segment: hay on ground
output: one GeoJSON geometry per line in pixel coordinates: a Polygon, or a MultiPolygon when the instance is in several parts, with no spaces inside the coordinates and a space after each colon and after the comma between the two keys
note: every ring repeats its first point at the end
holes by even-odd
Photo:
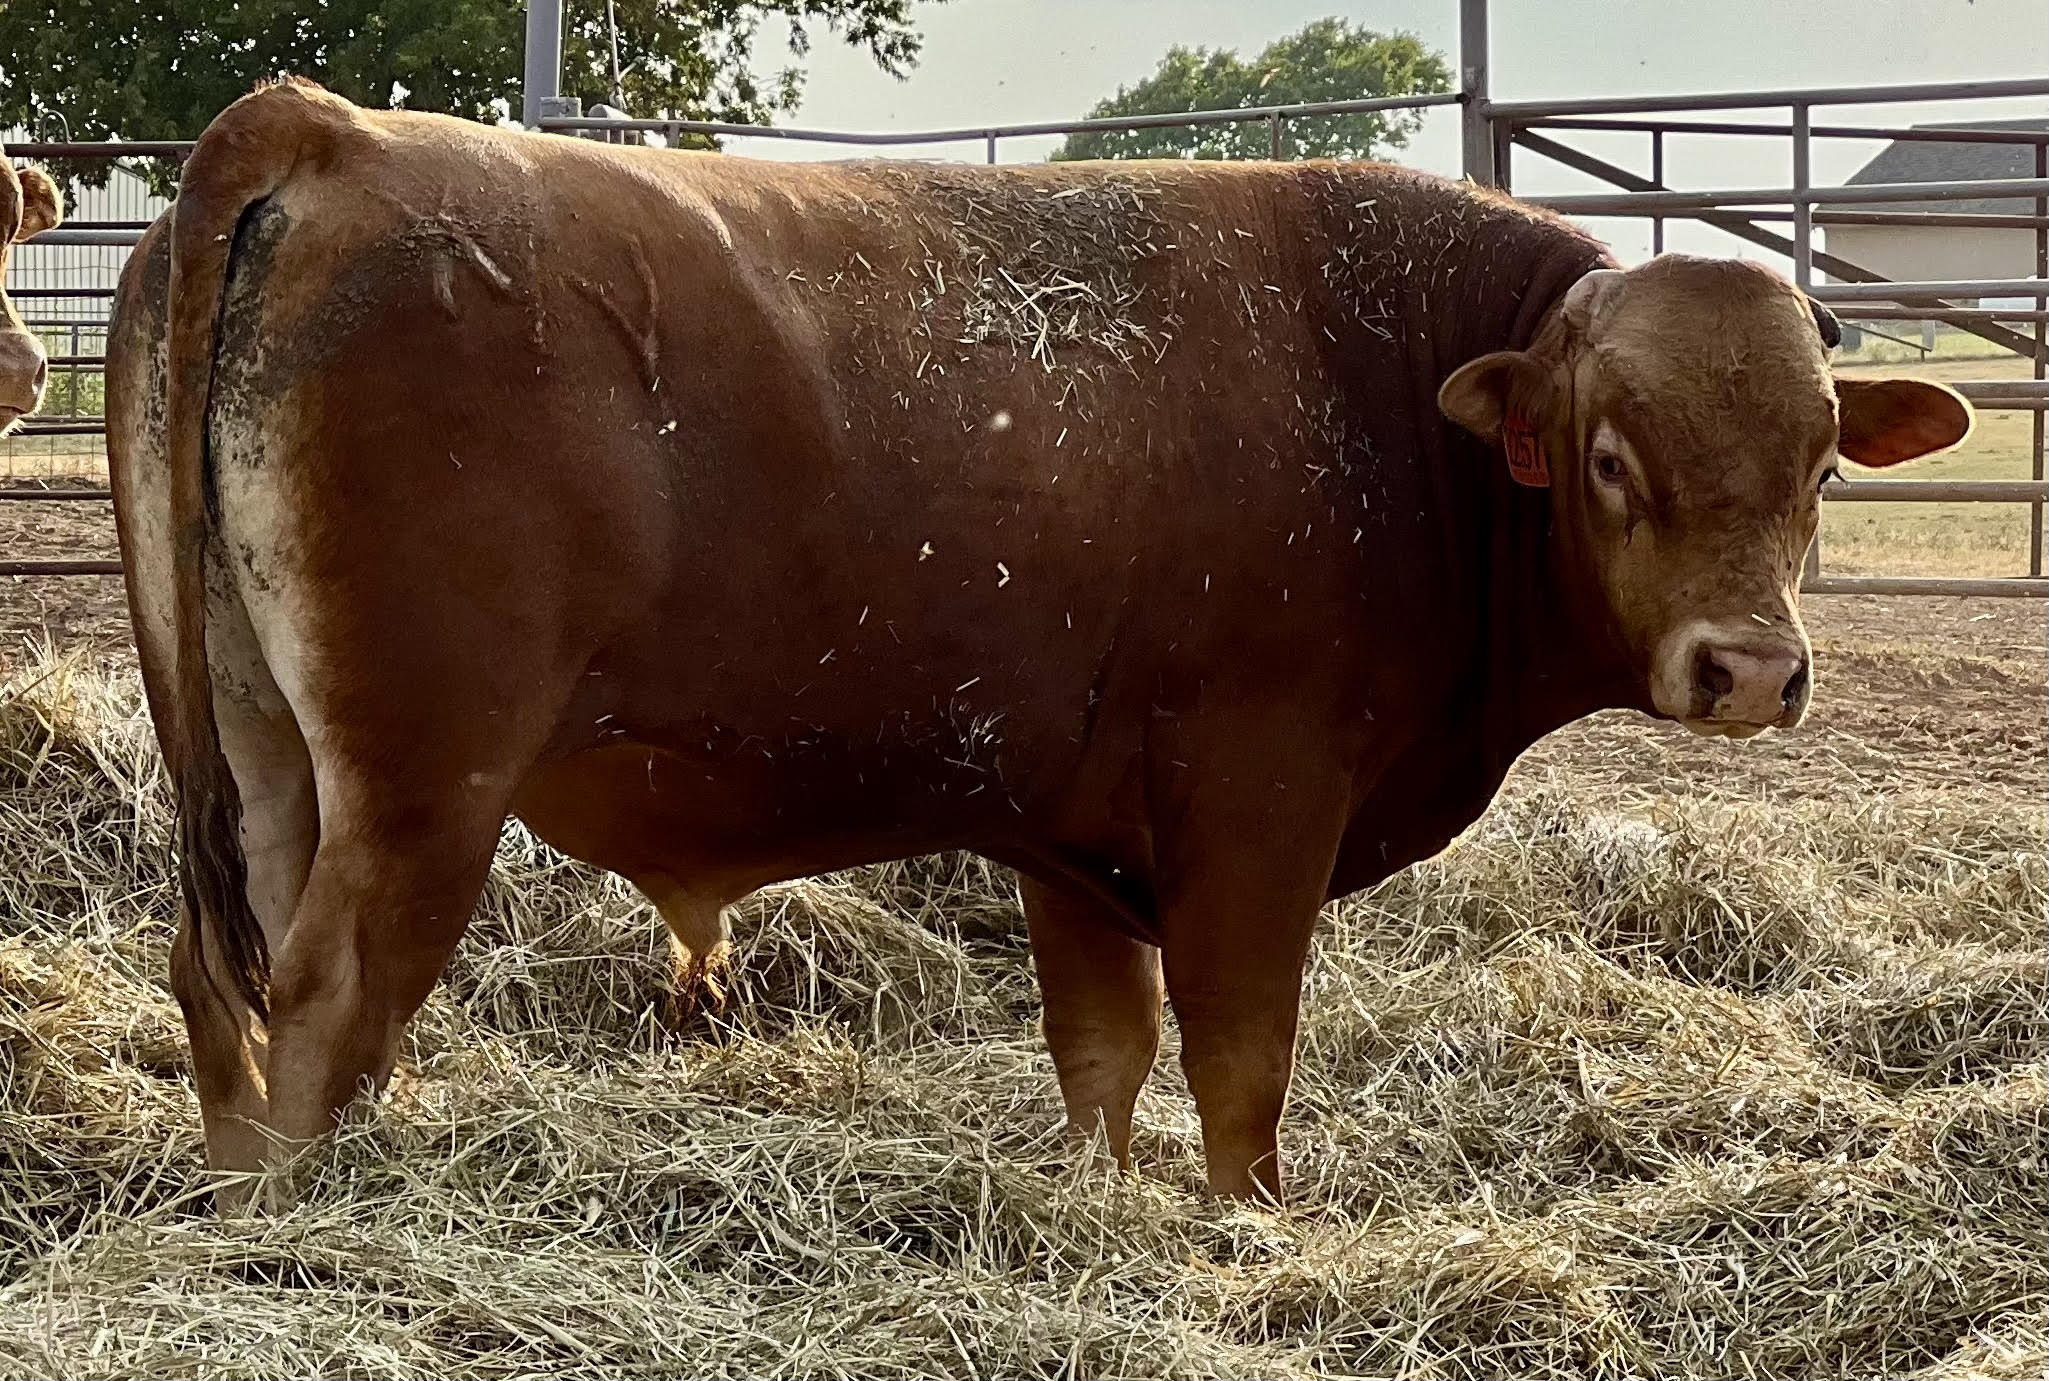
{"type": "Polygon", "coordinates": [[[1285,1133],[1296,1201],[1281,1214],[1204,1202],[1196,1121],[1169,1052],[1141,1105],[1136,1180],[1067,1153],[1010,877],[970,858],[923,860],[770,889],[738,909],[731,1001],[716,1016],[678,1003],[660,924],[636,894],[508,829],[475,928],[418,1025],[383,1114],[337,1137],[300,1208],[271,1221],[212,1218],[181,1028],[163,976],[173,896],[165,868],[167,797],[133,679],[46,657],[0,688],[0,1372],[9,1375],[1080,1375],[1516,1377],[2040,1377],[2049,1366],[2043,917],[2049,894],[2040,808],[1957,793],[1777,806],[1681,801],[1625,814],[1596,808],[1567,781],[1525,783],[1448,853],[1329,911],[1309,976],[1299,1086],[1285,1133]]]}

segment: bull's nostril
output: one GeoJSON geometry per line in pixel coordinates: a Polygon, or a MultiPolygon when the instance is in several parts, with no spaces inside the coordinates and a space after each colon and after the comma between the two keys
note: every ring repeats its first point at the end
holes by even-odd
{"type": "Polygon", "coordinates": [[[1696,656],[1695,669],[1695,686],[1698,693],[1705,697],[1709,709],[1734,690],[1734,676],[1717,658],[1712,647],[1702,647],[1696,656]]]}
{"type": "Polygon", "coordinates": [[[1790,710],[1799,704],[1806,691],[1809,678],[1809,664],[1803,660],[1786,684],[1781,696],[1782,704],[1790,710]]]}
{"type": "Polygon", "coordinates": [[[46,384],[48,370],[48,363],[46,357],[38,360],[31,387],[31,392],[39,398],[46,384]]]}

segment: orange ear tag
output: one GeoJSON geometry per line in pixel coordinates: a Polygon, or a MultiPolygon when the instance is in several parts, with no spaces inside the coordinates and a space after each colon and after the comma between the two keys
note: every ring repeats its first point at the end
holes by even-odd
{"type": "Polygon", "coordinates": [[[1512,478],[1519,484],[1530,487],[1549,487],[1550,479],[1546,457],[1540,441],[1527,419],[1511,412],[1503,423],[1501,437],[1507,462],[1512,478]]]}

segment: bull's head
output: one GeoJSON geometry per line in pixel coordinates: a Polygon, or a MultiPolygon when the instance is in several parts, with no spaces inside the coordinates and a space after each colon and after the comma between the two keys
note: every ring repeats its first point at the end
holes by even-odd
{"type": "Polygon", "coordinates": [[[1800,721],[1810,697],[1810,649],[1798,609],[1799,567],[1819,522],[1820,488],[1842,456],[1866,466],[1887,466],[1956,444],[1972,427],[1971,409],[1958,394],[1933,382],[1832,377],[1826,358],[1838,335],[1834,319],[1778,273],[1746,262],[1666,256],[1631,270],[1596,270],[1574,285],[1528,350],[1491,353],[1462,366],[1443,384],[1439,402],[1448,418],[1500,446],[1519,480],[1549,486],[1556,554],[1576,595],[1604,613],[1607,633],[1643,678],[1644,699],[1657,713],[1703,733],[1744,737],[1800,721]]]}
{"type": "Polygon", "coordinates": [[[0,150],[0,434],[5,432],[40,403],[47,372],[47,358],[39,340],[23,323],[5,293],[4,284],[12,244],[60,224],[62,214],[60,197],[50,178],[37,168],[14,170],[0,150]]]}

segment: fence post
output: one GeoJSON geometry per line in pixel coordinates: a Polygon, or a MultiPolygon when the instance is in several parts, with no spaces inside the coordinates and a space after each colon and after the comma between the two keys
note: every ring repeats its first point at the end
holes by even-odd
{"type": "MultiPolygon", "coordinates": [[[[1652,131],[1651,160],[1651,181],[1661,188],[1665,185],[1664,176],[1664,130],[1660,128],[1652,131]]],[[[1665,217],[1656,215],[1652,220],[1653,238],[1653,255],[1660,255],[1664,252],[1665,234],[1665,217]]]]}
{"type": "Polygon", "coordinates": [[[522,122],[530,129],[535,127],[545,112],[542,104],[559,96],[562,47],[562,25],[561,0],[527,0],[523,86],[522,122]]]}
{"type": "MultiPolygon", "coordinates": [[[[1811,180],[1811,109],[1803,103],[1791,107],[1792,121],[1791,126],[1793,161],[1793,263],[1795,283],[1805,292],[1813,287],[1812,204],[1807,198],[1811,180]]],[[[1819,522],[1805,557],[1801,584],[1805,588],[1822,579],[1822,529],[1819,522]]]]}
{"type": "Polygon", "coordinates": [[[1466,178],[1485,187],[1498,184],[1494,139],[1489,110],[1488,11],[1487,0],[1460,0],[1460,38],[1459,63],[1463,148],[1463,171],[1466,178]]]}
{"type": "Polygon", "coordinates": [[[1793,164],[1794,279],[1803,292],[1812,287],[1813,249],[1813,204],[1808,198],[1811,181],[1811,108],[1803,104],[1792,106],[1793,164]]]}
{"type": "MultiPolygon", "coordinates": [[[[2037,221],[2035,274],[2038,279],[2049,279],[2049,196],[2038,195],[2034,204],[2037,221]]],[[[2038,499],[2030,506],[2030,546],[2029,575],[2044,575],[2044,503],[2038,499]]],[[[2045,412],[2037,409],[2032,418],[2031,476],[2038,481],[2045,477],[2045,412]]],[[[2045,321],[2039,316],[2033,324],[2032,334],[2035,343],[2033,375],[2039,382],[2049,375],[2049,352],[2045,352],[2045,321]]],[[[2049,143],[2037,142],[2034,146],[2034,176],[2038,179],[2049,178],[2049,143]]],[[[2037,312],[2049,310],[2049,297],[2039,296],[2033,301],[2037,312]]]]}
{"type": "Polygon", "coordinates": [[[1281,115],[1277,112],[1268,116],[1269,136],[1269,155],[1271,160],[1280,161],[1284,155],[1284,135],[1281,115]]]}

